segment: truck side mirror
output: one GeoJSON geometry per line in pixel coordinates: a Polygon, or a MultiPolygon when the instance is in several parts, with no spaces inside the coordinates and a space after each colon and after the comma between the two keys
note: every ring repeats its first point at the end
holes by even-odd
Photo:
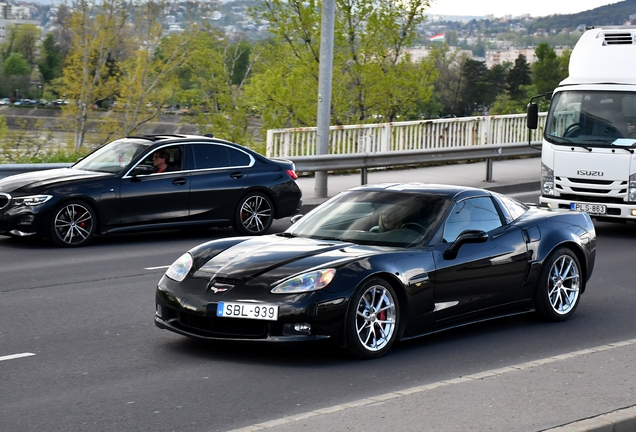
{"type": "Polygon", "coordinates": [[[527,128],[529,129],[536,130],[538,127],[538,117],[539,109],[538,104],[532,102],[527,105],[527,128]]]}

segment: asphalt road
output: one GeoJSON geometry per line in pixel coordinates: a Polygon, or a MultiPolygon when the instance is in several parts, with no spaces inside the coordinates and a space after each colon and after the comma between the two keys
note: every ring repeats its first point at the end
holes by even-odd
{"type": "MultiPolygon", "coordinates": [[[[599,223],[597,268],[573,320],[551,325],[529,315],[497,320],[397,344],[385,357],[372,361],[355,361],[337,349],[318,346],[287,348],[263,346],[200,343],[154,327],[154,287],[166,267],[185,250],[208,239],[236,235],[230,228],[184,232],[170,231],[100,238],[82,249],[59,249],[44,241],[0,238],[0,431],[226,431],[266,421],[394,391],[636,337],[636,301],[632,252],[636,236],[636,226],[599,223]]],[[[537,411],[537,426],[525,430],[537,430],[549,426],[537,411]]],[[[283,230],[290,223],[286,219],[275,224],[271,232],[283,230]]],[[[475,400],[475,410],[483,406],[483,401],[475,400]]],[[[532,202],[534,195],[518,197],[532,202]]],[[[553,426],[560,424],[558,419],[549,419],[553,426]]]]}

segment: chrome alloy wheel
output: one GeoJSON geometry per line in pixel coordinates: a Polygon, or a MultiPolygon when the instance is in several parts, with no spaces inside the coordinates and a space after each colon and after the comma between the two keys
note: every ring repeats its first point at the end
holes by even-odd
{"type": "Polygon", "coordinates": [[[580,278],[578,265],[574,259],[569,255],[561,255],[555,261],[550,270],[548,284],[548,297],[552,308],[557,314],[564,315],[568,313],[576,306],[579,294],[580,284],[580,278]]]}
{"type": "Polygon", "coordinates": [[[58,241],[64,245],[70,246],[74,246],[82,244],[86,242],[92,237],[94,230],[94,219],[92,211],[83,205],[76,203],[72,203],[63,207],[55,214],[53,228],[58,241]]]}
{"type": "Polygon", "coordinates": [[[356,310],[356,333],[361,344],[369,351],[378,351],[384,348],[391,341],[392,336],[396,329],[397,308],[393,296],[386,287],[379,285],[373,285],[366,290],[360,298],[356,310]]]}
{"type": "Polygon", "coordinates": [[[240,209],[240,216],[241,224],[248,233],[257,234],[263,233],[270,227],[272,220],[272,207],[270,202],[264,197],[260,195],[252,195],[244,201],[240,209]]]}

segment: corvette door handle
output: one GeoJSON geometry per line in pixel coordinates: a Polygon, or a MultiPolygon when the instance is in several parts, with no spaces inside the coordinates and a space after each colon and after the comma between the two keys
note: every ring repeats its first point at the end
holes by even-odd
{"type": "Polygon", "coordinates": [[[243,174],[240,172],[235,172],[231,174],[230,173],[230,177],[235,179],[239,179],[243,177],[243,174]]]}
{"type": "Polygon", "coordinates": [[[178,178],[174,180],[173,180],[172,184],[181,186],[182,185],[186,184],[186,179],[182,178],[178,178]]]}

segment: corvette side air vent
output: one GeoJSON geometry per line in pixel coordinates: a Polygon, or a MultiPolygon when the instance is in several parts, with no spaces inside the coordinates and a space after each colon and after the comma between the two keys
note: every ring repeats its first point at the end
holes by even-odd
{"type": "Polygon", "coordinates": [[[631,33],[604,33],[604,40],[603,45],[615,45],[634,44],[634,38],[631,33]]]}

